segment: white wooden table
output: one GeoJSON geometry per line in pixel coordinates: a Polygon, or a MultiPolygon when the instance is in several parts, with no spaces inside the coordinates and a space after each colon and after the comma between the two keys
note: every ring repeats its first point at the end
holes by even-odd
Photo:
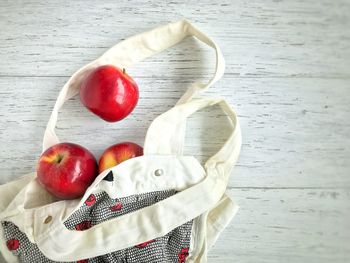
{"type": "MultiPolygon", "coordinates": [[[[45,126],[59,90],[76,69],[96,58],[112,45],[125,38],[163,24],[186,17],[215,39],[222,49],[227,63],[225,77],[206,93],[225,96],[238,112],[242,126],[244,143],[239,162],[232,175],[228,192],[241,206],[238,215],[222,235],[209,255],[209,262],[350,262],[350,10],[350,4],[348,0],[270,1],[111,1],[88,1],[0,0],[0,184],[34,170],[41,151],[41,142],[45,126]]],[[[180,44],[127,70],[139,84],[141,99],[132,116],[119,123],[111,124],[101,121],[88,112],[76,98],[69,101],[61,113],[57,132],[64,140],[79,143],[91,149],[97,158],[106,147],[117,142],[129,140],[142,144],[148,126],[155,117],[172,106],[192,81],[208,79],[213,70],[214,53],[194,39],[188,39],[180,44]]],[[[218,149],[227,136],[222,114],[217,110],[198,114],[190,121],[186,150],[204,160],[218,149]]]]}

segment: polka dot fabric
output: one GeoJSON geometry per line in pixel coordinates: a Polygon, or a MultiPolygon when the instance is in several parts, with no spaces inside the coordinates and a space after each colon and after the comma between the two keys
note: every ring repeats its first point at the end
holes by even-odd
{"type": "MultiPolygon", "coordinates": [[[[190,244],[191,232],[193,220],[174,229],[166,235],[129,248],[93,258],[76,261],[78,263],[98,263],[102,262],[125,263],[162,263],[166,262],[185,263],[187,257],[190,244]]],[[[108,220],[140,209],[151,205],[175,194],[174,190],[160,191],[130,196],[122,198],[113,199],[105,192],[90,195],[84,203],[84,205],[71,215],[64,223],[67,228],[76,231],[83,231],[93,226],[108,220]]],[[[7,222],[2,222],[5,237],[7,241],[8,247],[14,255],[18,256],[21,262],[36,263],[40,262],[47,263],[56,262],[46,258],[40,251],[36,245],[30,242],[26,236],[13,223],[7,222]]]]}
{"type": "Polygon", "coordinates": [[[83,206],[68,218],[64,224],[69,229],[74,230],[74,229],[83,231],[95,225],[103,222],[109,219],[123,215],[140,209],[146,207],[173,195],[177,192],[173,190],[169,190],[165,191],[160,191],[129,196],[127,197],[114,199],[110,198],[106,192],[102,192],[90,195],[85,202],[83,206]]]}

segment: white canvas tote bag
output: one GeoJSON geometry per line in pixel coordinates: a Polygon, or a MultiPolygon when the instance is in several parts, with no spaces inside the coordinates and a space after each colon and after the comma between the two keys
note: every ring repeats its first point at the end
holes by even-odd
{"type": "Polygon", "coordinates": [[[14,181],[0,186],[0,250],[7,262],[122,262],[127,263],[138,262],[206,262],[208,249],[216,242],[217,237],[234,216],[238,207],[225,193],[230,173],[237,160],[241,145],[241,135],[239,123],[233,109],[221,98],[192,98],[220,79],[224,71],[224,61],[218,46],[208,37],[186,20],[181,20],[126,39],[110,49],[99,58],[80,69],[71,77],[60,92],[45,132],[43,143],[43,150],[59,142],[54,132],[58,113],[64,102],[78,93],[81,81],[88,72],[101,65],[112,64],[122,68],[130,66],[179,42],[187,36],[194,36],[215,50],[217,59],[214,77],[206,84],[196,83],[191,86],[175,106],[155,119],[148,129],[144,145],[144,156],[130,159],[99,174],[81,199],[71,200],[57,200],[38,184],[35,173],[30,174],[14,181]],[[187,118],[198,110],[218,104],[228,117],[232,128],[231,135],[218,153],[213,156],[202,166],[195,157],[183,155],[183,148],[187,118]]]}

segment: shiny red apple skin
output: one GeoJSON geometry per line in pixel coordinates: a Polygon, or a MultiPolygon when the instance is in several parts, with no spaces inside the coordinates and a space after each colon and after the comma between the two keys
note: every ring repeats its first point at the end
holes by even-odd
{"type": "Polygon", "coordinates": [[[95,157],[85,148],[79,145],[71,143],[59,143],[47,149],[41,156],[38,162],[37,169],[37,177],[39,182],[48,192],[61,199],[74,199],[82,196],[97,176],[97,163],[95,157]]]}
{"type": "Polygon", "coordinates": [[[137,144],[130,142],[125,142],[117,144],[111,146],[105,150],[100,158],[99,163],[99,173],[100,173],[107,169],[117,165],[122,162],[129,159],[143,155],[143,148],[137,144]]]}
{"type": "Polygon", "coordinates": [[[92,112],[106,121],[111,122],[120,121],[129,115],[135,107],[139,98],[139,91],[136,82],[127,74],[122,70],[112,65],[105,65],[97,68],[87,75],[82,84],[80,90],[80,97],[82,104],[92,112]]]}

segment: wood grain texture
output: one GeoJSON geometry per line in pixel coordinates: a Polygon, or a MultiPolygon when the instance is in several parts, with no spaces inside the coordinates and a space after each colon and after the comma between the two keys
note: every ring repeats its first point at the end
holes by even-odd
{"type": "MultiPolygon", "coordinates": [[[[1,0],[0,5],[0,124],[0,183],[4,183],[33,170],[41,150],[41,142],[45,126],[59,90],[75,70],[94,59],[120,40],[152,28],[184,17],[192,21],[201,29],[215,39],[222,49],[226,60],[226,72],[223,79],[208,91],[206,95],[223,96],[234,106],[240,118],[243,134],[243,146],[240,159],[230,179],[228,192],[241,206],[241,210],[209,254],[209,262],[347,262],[350,257],[350,165],[348,161],[350,156],[350,4],[348,0],[293,1],[117,1],[85,1],[1,0]]],[[[213,72],[214,58],[213,52],[194,39],[187,39],[174,47],[127,69],[139,84],[141,95],[139,104],[132,115],[122,122],[113,124],[102,122],[84,109],[77,98],[70,100],[61,111],[57,132],[63,141],[72,141],[88,147],[98,157],[106,146],[119,141],[130,140],[142,144],[148,126],[155,117],[173,106],[189,84],[196,80],[207,80],[213,72]]],[[[225,118],[218,108],[197,113],[188,123],[185,152],[196,156],[203,162],[218,150],[229,134],[225,118]]]]}
{"type": "Polygon", "coordinates": [[[230,196],[234,196],[241,208],[238,214],[225,232],[220,237],[217,244],[209,255],[209,262],[234,262],[234,258],[239,262],[344,262],[348,262],[350,250],[348,242],[350,223],[348,219],[350,215],[349,190],[315,189],[236,189],[228,191],[230,196]]]}

